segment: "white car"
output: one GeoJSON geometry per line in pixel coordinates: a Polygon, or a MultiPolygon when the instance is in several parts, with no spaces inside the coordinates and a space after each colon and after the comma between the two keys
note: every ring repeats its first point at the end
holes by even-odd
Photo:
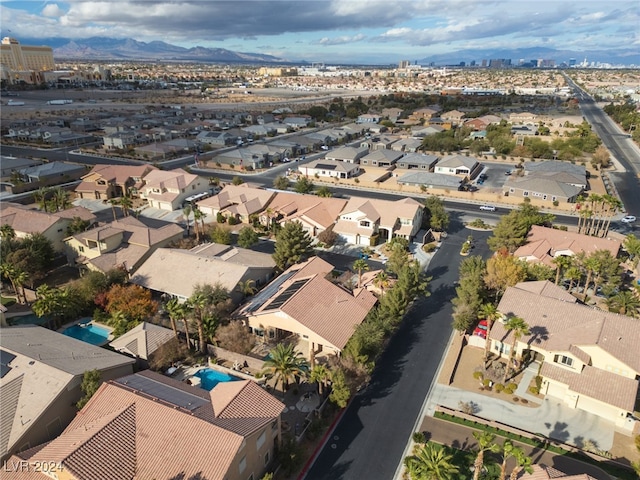
{"type": "Polygon", "coordinates": [[[491,205],[482,205],[481,207],[480,205],[480,210],[485,211],[489,211],[494,212],[496,211],[496,207],[491,205]]]}
{"type": "Polygon", "coordinates": [[[636,217],[631,215],[627,215],[621,219],[621,222],[626,223],[632,223],[636,221],[636,217]]]}

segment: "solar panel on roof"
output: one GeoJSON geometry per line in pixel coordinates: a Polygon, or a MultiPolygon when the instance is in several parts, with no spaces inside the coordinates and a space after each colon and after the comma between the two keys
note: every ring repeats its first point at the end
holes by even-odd
{"type": "Polygon", "coordinates": [[[9,365],[17,356],[1,349],[0,350],[0,378],[2,378],[12,369],[9,365]]]}
{"type": "Polygon", "coordinates": [[[198,396],[144,376],[134,374],[118,379],[117,382],[129,388],[143,393],[151,397],[183,408],[192,411],[208,403],[206,400],[198,396]]]}
{"type": "Polygon", "coordinates": [[[337,166],[336,165],[328,164],[323,164],[319,163],[314,167],[317,169],[331,170],[335,170],[337,166]]]}
{"type": "Polygon", "coordinates": [[[305,285],[309,280],[309,278],[295,281],[290,285],[281,293],[268,305],[269,309],[275,309],[280,307],[305,285]]]}
{"type": "Polygon", "coordinates": [[[296,271],[292,271],[283,274],[274,280],[257,294],[253,298],[244,311],[248,313],[252,313],[258,309],[277,292],[281,285],[298,272],[296,271]]]}

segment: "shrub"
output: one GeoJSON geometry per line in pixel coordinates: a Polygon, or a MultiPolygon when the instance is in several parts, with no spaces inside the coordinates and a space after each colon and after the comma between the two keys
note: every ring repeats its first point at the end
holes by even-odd
{"type": "Polygon", "coordinates": [[[423,247],[423,251],[427,253],[430,253],[436,250],[437,247],[435,242],[430,242],[432,243],[425,244],[423,247]]]}
{"type": "Polygon", "coordinates": [[[335,242],[337,238],[337,234],[331,229],[333,228],[329,228],[319,233],[317,237],[319,242],[323,243],[324,244],[329,247],[333,245],[334,245],[335,242]]]}
{"type": "Polygon", "coordinates": [[[505,388],[505,386],[503,384],[499,383],[494,386],[495,390],[497,393],[501,393],[505,388]]]}
{"type": "Polygon", "coordinates": [[[559,202],[558,200],[554,200],[553,202],[553,206],[557,207],[558,205],[559,207],[559,202]]]}
{"type": "Polygon", "coordinates": [[[414,432],[412,438],[415,443],[422,444],[426,443],[426,437],[424,433],[422,432],[414,432]]]}
{"type": "Polygon", "coordinates": [[[513,401],[517,403],[520,400],[519,397],[515,396],[512,398],[513,401]]]}
{"type": "Polygon", "coordinates": [[[230,216],[228,219],[228,224],[231,225],[235,225],[239,223],[239,222],[234,216],[230,216]]]}
{"type": "Polygon", "coordinates": [[[492,381],[489,379],[484,379],[482,382],[483,385],[486,389],[491,390],[492,381]]]}
{"type": "Polygon", "coordinates": [[[473,378],[477,380],[483,380],[484,378],[484,374],[480,371],[475,371],[473,374],[473,378]]]}
{"type": "Polygon", "coordinates": [[[529,392],[535,395],[537,395],[541,392],[540,391],[537,387],[534,386],[530,386],[528,390],[529,392]]]}
{"type": "Polygon", "coordinates": [[[513,394],[516,390],[517,388],[517,384],[513,383],[508,383],[504,388],[505,393],[509,394],[513,394]]]}

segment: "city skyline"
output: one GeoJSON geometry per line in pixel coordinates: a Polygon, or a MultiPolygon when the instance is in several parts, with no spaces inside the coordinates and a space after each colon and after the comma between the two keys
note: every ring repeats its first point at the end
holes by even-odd
{"type": "Polygon", "coordinates": [[[533,3],[518,0],[480,3],[468,0],[380,1],[376,0],[322,1],[281,0],[269,1],[117,1],[107,2],[82,1],[60,2],[21,2],[9,1],[0,3],[2,36],[35,39],[65,38],[82,39],[93,37],[132,38],[147,42],[160,40],[187,48],[199,46],[270,55],[291,61],[363,63],[393,63],[401,59],[414,60],[459,50],[492,50],[538,47],[581,52],[627,49],[640,45],[637,26],[640,21],[639,10],[634,2],[619,1],[605,6],[601,2],[547,1],[533,3]]]}

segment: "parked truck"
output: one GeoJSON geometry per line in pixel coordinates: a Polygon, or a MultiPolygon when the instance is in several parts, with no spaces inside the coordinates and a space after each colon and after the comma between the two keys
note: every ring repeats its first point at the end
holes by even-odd
{"type": "Polygon", "coordinates": [[[46,103],[49,105],[64,105],[73,103],[73,100],[63,99],[59,100],[50,100],[46,103]]]}

